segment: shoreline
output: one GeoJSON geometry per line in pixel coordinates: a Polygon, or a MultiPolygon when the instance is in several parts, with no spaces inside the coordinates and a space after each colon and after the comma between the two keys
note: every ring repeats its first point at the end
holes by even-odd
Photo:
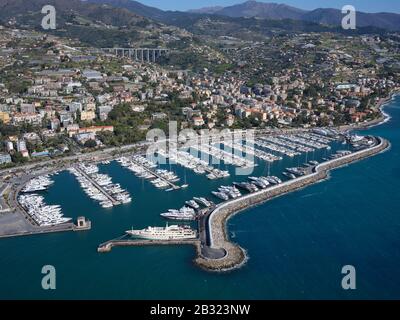
{"type": "Polygon", "coordinates": [[[301,189],[313,184],[319,183],[329,178],[330,171],[349,164],[354,163],[389,150],[391,144],[386,140],[379,137],[375,138],[380,142],[373,147],[336,159],[328,161],[317,166],[312,174],[288,181],[280,185],[235,199],[220,205],[210,214],[208,223],[210,238],[210,246],[212,249],[225,250],[226,254],[224,257],[217,259],[211,259],[203,256],[199,256],[195,259],[195,263],[200,267],[208,271],[221,272],[231,271],[244,265],[248,258],[245,250],[231,240],[227,233],[228,232],[227,223],[230,218],[250,208],[264,203],[270,200],[301,189]]]}
{"type": "MultiPolygon", "coordinates": [[[[79,159],[85,161],[87,160],[99,162],[107,160],[113,160],[117,157],[130,153],[134,150],[139,153],[149,142],[143,141],[134,144],[108,148],[78,155],[74,155],[29,163],[24,165],[18,165],[7,168],[0,168],[0,177],[4,175],[15,174],[18,172],[30,169],[34,171],[46,167],[48,172],[58,171],[66,168],[79,159]]],[[[380,111],[381,115],[379,118],[366,122],[361,123],[354,125],[349,124],[340,126],[335,126],[332,128],[342,131],[367,129],[371,127],[379,125],[390,120],[390,115],[384,112],[383,107],[392,100],[395,95],[400,95],[400,88],[396,88],[390,93],[388,97],[382,97],[377,104],[377,106],[380,111]]],[[[294,130],[298,130],[298,128],[293,128],[294,130]]]]}
{"type": "MultiPolygon", "coordinates": [[[[210,246],[199,242],[196,246],[197,255],[194,261],[200,267],[209,271],[230,271],[241,267],[246,264],[249,258],[245,250],[233,242],[229,239],[227,222],[232,217],[252,207],[260,205],[274,198],[305,188],[310,185],[321,182],[329,178],[330,171],[349,164],[377,154],[389,150],[390,146],[389,142],[381,138],[377,138],[386,143],[384,149],[368,154],[375,146],[349,155],[351,159],[361,153],[362,157],[341,164],[341,158],[322,163],[316,168],[332,162],[337,163],[332,167],[315,174],[310,174],[304,177],[311,180],[293,188],[280,191],[275,194],[270,195],[268,191],[281,190],[281,186],[286,186],[286,183],[266,190],[262,190],[267,196],[256,201],[244,202],[241,205],[222,213],[220,218],[217,222],[217,227],[212,227],[207,219],[212,219],[214,212],[205,218],[205,223],[209,230],[216,229],[220,229],[220,236],[215,236],[221,245],[216,247],[211,244],[210,246]],[[207,250],[203,251],[202,247],[210,249],[224,250],[226,255],[218,258],[207,257],[207,250]]],[[[75,231],[80,231],[74,224],[66,225],[62,227],[52,228],[45,228],[35,227],[21,209],[21,218],[25,223],[29,223],[29,228],[22,230],[12,232],[0,230],[0,238],[50,233],[56,232],[75,231]]],[[[355,126],[347,126],[340,128],[343,130],[356,130],[367,129],[388,122],[392,117],[384,111],[384,107],[392,101],[395,96],[400,95],[400,91],[395,90],[387,97],[381,99],[378,103],[381,116],[367,123],[362,123],[355,126]]],[[[238,200],[243,201],[256,197],[260,192],[242,197],[238,200]]],[[[230,201],[217,207],[216,210],[221,210],[225,205],[229,205],[235,201],[230,201]]],[[[61,169],[57,168],[51,167],[42,170],[48,172],[61,169]]],[[[288,181],[291,185],[295,185],[298,180],[302,177],[288,181]]],[[[18,195],[18,187],[11,194],[18,195]]],[[[101,162],[100,158],[94,159],[92,157],[92,161],[101,162]]],[[[112,154],[106,158],[115,158],[112,154]]],[[[212,232],[209,231],[210,237],[213,238],[212,232]]],[[[0,215],[0,218],[6,216],[8,214],[0,215]]],[[[64,167],[66,163],[61,166],[64,167]]]]}
{"type": "Polygon", "coordinates": [[[377,108],[379,109],[380,113],[380,117],[377,118],[367,122],[363,122],[355,125],[349,125],[339,126],[338,129],[342,131],[363,130],[365,130],[386,123],[390,121],[391,117],[389,114],[384,111],[385,106],[391,102],[397,95],[400,95],[400,89],[395,89],[390,93],[388,97],[381,98],[379,102],[377,104],[377,108]]]}

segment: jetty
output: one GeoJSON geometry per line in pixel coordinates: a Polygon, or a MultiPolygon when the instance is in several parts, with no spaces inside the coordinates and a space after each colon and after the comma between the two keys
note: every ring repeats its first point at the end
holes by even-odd
{"type": "Polygon", "coordinates": [[[142,240],[130,239],[124,236],[117,239],[111,240],[106,242],[99,245],[97,251],[100,253],[106,253],[111,251],[113,247],[140,246],[157,246],[164,245],[162,246],[172,245],[176,246],[177,245],[194,245],[198,253],[200,253],[200,242],[198,239],[184,240],[142,240]]]}
{"type": "Polygon", "coordinates": [[[138,166],[139,166],[145,170],[145,171],[168,184],[172,190],[178,190],[182,188],[171,181],[159,174],[154,170],[145,166],[139,162],[134,160],[135,159],[130,159],[130,161],[131,161],[138,166]]]}
{"type": "Polygon", "coordinates": [[[111,195],[91,177],[78,166],[73,167],[83,176],[95,187],[106,197],[111,201],[113,205],[118,205],[122,203],[116,199],[111,195]]]}
{"type": "Polygon", "coordinates": [[[41,226],[33,225],[32,221],[25,220],[21,220],[21,217],[19,213],[13,213],[12,215],[7,217],[6,219],[11,221],[11,223],[14,227],[14,228],[2,230],[0,228],[0,238],[4,238],[24,236],[38,235],[43,234],[49,234],[63,232],[67,232],[71,231],[78,232],[87,231],[91,229],[91,220],[86,220],[84,225],[79,224],[79,219],[77,224],[71,222],[50,226],[45,227],[41,226]]]}

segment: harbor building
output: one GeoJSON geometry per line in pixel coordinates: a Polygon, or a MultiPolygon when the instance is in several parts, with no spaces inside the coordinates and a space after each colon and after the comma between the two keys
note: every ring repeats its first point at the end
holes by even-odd
{"type": "Polygon", "coordinates": [[[89,230],[91,227],[91,221],[86,219],[84,216],[81,216],[77,218],[77,222],[75,226],[75,230],[89,230]]]}

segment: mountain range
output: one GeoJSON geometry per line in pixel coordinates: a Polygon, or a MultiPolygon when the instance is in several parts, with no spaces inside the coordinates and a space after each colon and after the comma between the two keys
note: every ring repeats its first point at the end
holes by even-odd
{"type": "Polygon", "coordinates": [[[53,5],[56,9],[58,24],[62,26],[67,18],[76,15],[95,21],[100,21],[103,23],[118,26],[125,26],[134,25],[145,20],[144,17],[126,9],[120,8],[93,4],[86,1],[76,0],[0,0],[0,20],[14,19],[18,20],[21,17],[22,21],[29,24],[30,20],[36,20],[38,26],[43,16],[41,12],[42,7],[46,5],[53,5]]]}
{"type": "MultiPolygon", "coordinates": [[[[252,17],[268,19],[289,19],[307,21],[316,23],[336,26],[340,25],[343,17],[341,10],[329,8],[320,8],[310,11],[300,9],[283,4],[258,2],[253,0],[239,4],[218,9],[212,8],[209,10],[206,8],[189,11],[195,13],[205,13],[233,17],[252,17]]],[[[366,13],[357,11],[357,26],[362,27],[375,27],[395,31],[400,31],[400,14],[392,13],[366,13]]]]}
{"type": "Polygon", "coordinates": [[[46,5],[53,5],[56,9],[56,30],[48,30],[48,32],[60,36],[76,39],[93,46],[107,47],[117,45],[128,45],[134,41],[138,41],[149,34],[149,26],[156,30],[161,28],[161,24],[126,9],[90,3],[86,1],[76,0],[0,0],[0,24],[14,25],[26,29],[30,29],[42,31],[41,22],[44,16],[41,12],[42,7],[46,5]]]}
{"type": "Polygon", "coordinates": [[[306,11],[304,10],[283,4],[271,3],[266,3],[254,1],[248,1],[244,3],[226,7],[216,10],[213,8],[209,11],[206,10],[206,8],[195,10],[188,11],[196,13],[197,12],[220,15],[232,17],[253,17],[269,19],[288,19],[301,20],[306,11]]]}
{"type": "MultiPolygon", "coordinates": [[[[244,3],[228,7],[215,7],[193,10],[188,12],[176,11],[166,11],[131,0],[0,0],[0,23],[4,24],[12,22],[17,26],[28,28],[40,29],[42,17],[41,8],[45,5],[55,5],[57,12],[57,29],[55,34],[79,39],[89,44],[99,46],[128,45],[133,42],[159,41],[161,33],[167,38],[173,39],[172,34],[189,32],[194,35],[211,37],[226,36],[257,40],[278,32],[345,32],[340,26],[342,17],[341,11],[336,9],[319,9],[308,11],[281,4],[248,1],[244,3]]],[[[357,15],[357,29],[355,33],[382,33],[384,29],[394,31],[400,31],[400,15],[392,13],[359,13],[357,15]]]]}
{"type": "MultiPolygon", "coordinates": [[[[235,18],[258,18],[274,20],[278,20],[289,19],[333,26],[341,26],[343,15],[340,9],[322,8],[309,11],[282,4],[251,1],[244,2],[244,3],[226,7],[209,7],[182,12],[178,11],[165,11],[152,7],[144,5],[139,2],[131,0],[88,0],[90,3],[107,4],[114,7],[124,8],[143,16],[161,22],[174,24],[174,20],[181,20],[185,18],[193,19],[193,14],[197,15],[220,16],[235,18]]],[[[400,31],[400,14],[392,13],[371,13],[357,12],[357,27],[372,27],[384,29],[391,31],[400,31]]]]}

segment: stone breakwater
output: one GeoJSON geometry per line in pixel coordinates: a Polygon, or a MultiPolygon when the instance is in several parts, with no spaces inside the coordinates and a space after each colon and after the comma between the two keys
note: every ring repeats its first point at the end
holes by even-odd
{"type": "Polygon", "coordinates": [[[211,248],[225,251],[227,253],[221,258],[215,259],[200,255],[196,258],[195,262],[202,268],[212,271],[226,271],[237,267],[244,263],[246,259],[245,251],[238,245],[230,241],[227,234],[226,222],[233,215],[241,211],[279,196],[305,187],[318,182],[327,178],[330,170],[358,161],[377,154],[387,149],[390,145],[387,140],[377,137],[375,145],[367,149],[356,152],[346,156],[325,162],[315,167],[312,174],[294,179],[268,189],[244,196],[240,198],[219,205],[208,217],[208,230],[209,244],[211,248]]]}

